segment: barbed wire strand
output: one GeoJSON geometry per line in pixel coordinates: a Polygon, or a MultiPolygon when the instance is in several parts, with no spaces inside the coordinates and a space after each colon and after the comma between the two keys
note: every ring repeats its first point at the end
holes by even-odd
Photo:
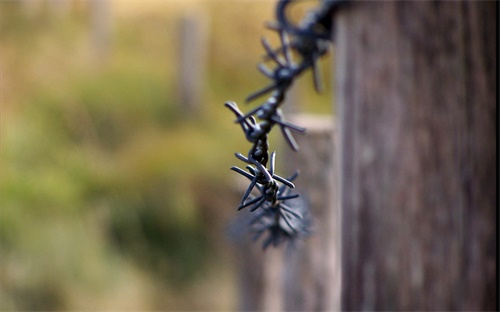
{"type": "Polygon", "coordinates": [[[249,180],[250,184],[243,195],[237,210],[250,207],[250,211],[256,211],[248,225],[256,241],[266,231],[268,235],[263,244],[264,249],[271,245],[278,246],[284,242],[306,237],[310,232],[311,222],[308,209],[304,203],[297,200],[300,195],[289,193],[296,186],[291,182],[299,175],[298,170],[290,178],[283,178],[275,173],[276,152],[269,153],[268,135],[275,126],[279,127],[285,140],[293,151],[298,151],[299,147],[293,137],[292,131],[304,135],[306,129],[286,121],[281,106],[289,89],[297,78],[305,71],[311,69],[313,73],[313,86],[319,93],[322,88],[317,61],[328,52],[332,36],[332,17],[335,11],[344,4],[347,0],[323,1],[318,9],[310,11],[298,25],[291,24],[285,12],[293,0],[280,0],[276,6],[276,21],[265,25],[270,29],[278,33],[281,45],[274,50],[266,38],[262,38],[261,43],[265,51],[264,61],[274,61],[275,67],[271,69],[262,63],[257,65],[258,70],[273,82],[246,97],[246,102],[251,102],[271,92],[271,94],[264,103],[245,114],[242,113],[235,102],[227,101],[224,105],[235,114],[237,123],[241,126],[246,138],[252,145],[247,156],[235,152],[235,157],[245,163],[247,171],[234,165],[231,169],[249,180]],[[296,52],[300,59],[294,63],[292,51],[296,52]],[[260,195],[251,195],[255,189],[260,195]]]}

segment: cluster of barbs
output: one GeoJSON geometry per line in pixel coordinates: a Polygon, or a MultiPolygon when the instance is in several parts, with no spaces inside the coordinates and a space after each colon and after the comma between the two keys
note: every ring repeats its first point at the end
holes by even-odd
{"type": "Polygon", "coordinates": [[[296,78],[308,69],[312,69],[314,87],[319,93],[322,89],[319,72],[318,61],[329,49],[332,27],[331,17],[334,10],[344,1],[325,1],[317,11],[313,11],[297,26],[288,20],[285,10],[293,0],[282,0],[277,3],[276,12],[277,21],[266,26],[279,34],[281,46],[274,50],[266,39],[261,40],[266,53],[263,60],[275,62],[275,66],[272,70],[262,63],[258,65],[259,71],[272,80],[271,84],[247,97],[246,103],[271,93],[264,103],[245,114],[241,112],[235,102],[229,101],[224,104],[237,116],[236,123],[240,124],[246,139],[253,145],[246,156],[235,152],[235,156],[246,164],[245,170],[233,165],[232,170],[249,179],[250,183],[241,200],[238,210],[249,207],[251,212],[258,210],[250,222],[250,230],[255,233],[254,239],[258,239],[263,233],[269,232],[263,244],[264,249],[270,245],[277,246],[283,242],[305,237],[309,234],[311,224],[307,207],[297,200],[300,194],[292,194],[291,189],[296,188],[292,181],[298,176],[298,171],[288,178],[283,178],[275,173],[276,152],[269,153],[268,135],[275,125],[279,127],[287,143],[293,151],[298,151],[299,147],[292,135],[292,131],[303,135],[306,129],[286,121],[280,107],[284,101],[286,93],[296,78]],[[292,52],[299,56],[299,62],[294,62],[292,52]],[[258,195],[251,194],[256,188],[258,195]]]}

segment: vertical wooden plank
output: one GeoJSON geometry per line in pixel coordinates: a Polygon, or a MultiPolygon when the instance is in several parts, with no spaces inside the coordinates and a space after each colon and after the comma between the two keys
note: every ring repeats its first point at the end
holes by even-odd
{"type": "MultiPolygon", "coordinates": [[[[237,217],[230,225],[229,229],[231,238],[234,244],[234,252],[238,277],[239,299],[239,311],[283,311],[283,248],[276,248],[270,247],[263,251],[261,242],[253,241],[252,236],[247,227],[256,214],[247,211],[240,211],[237,217]]],[[[242,186],[237,188],[237,199],[246,189],[249,180],[242,178],[235,179],[235,186],[242,186]]]]}
{"type": "Polygon", "coordinates": [[[342,226],[342,310],[494,310],[496,294],[495,278],[496,274],[495,209],[496,182],[495,147],[495,90],[497,86],[495,79],[496,60],[495,55],[495,2],[448,2],[399,2],[356,2],[336,16],[336,58],[337,100],[339,112],[342,226]]]}
{"type": "Polygon", "coordinates": [[[303,136],[295,136],[301,150],[297,153],[289,151],[285,154],[287,163],[287,172],[291,173],[300,168],[300,175],[294,182],[304,201],[310,208],[313,219],[313,234],[304,241],[299,241],[294,248],[286,251],[285,258],[285,282],[284,305],[286,311],[338,311],[340,307],[340,219],[338,206],[337,185],[335,175],[337,171],[336,150],[336,133],[333,123],[333,116],[320,116],[300,114],[290,117],[291,122],[307,128],[307,134],[303,136]]]}
{"type": "Polygon", "coordinates": [[[262,256],[263,270],[263,286],[261,290],[262,294],[262,301],[258,311],[283,311],[283,248],[273,248],[271,247],[264,251],[262,256]]]}
{"type": "Polygon", "coordinates": [[[309,132],[304,136],[295,136],[301,150],[297,153],[288,150],[277,157],[285,163],[285,168],[277,168],[285,177],[300,168],[301,174],[294,182],[305,204],[309,206],[314,219],[313,233],[311,237],[277,248],[269,247],[266,251],[261,251],[261,245],[241,236],[253,214],[240,212],[241,216],[232,226],[233,232],[232,237],[237,239],[238,246],[235,251],[239,269],[240,281],[240,310],[279,311],[336,311],[340,309],[340,221],[335,173],[339,170],[336,167],[336,133],[334,129],[332,116],[315,116],[298,114],[290,116],[289,121],[307,128],[309,132]]]}
{"type": "Polygon", "coordinates": [[[96,63],[99,64],[106,62],[110,55],[112,22],[111,17],[111,2],[108,0],[89,0],[90,17],[91,49],[96,63]]]}
{"type": "MultiPolygon", "coordinates": [[[[246,238],[241,237],[242,233],[241,227],[246,227],[247,225],[242,219],[233,224],[233,231],[240,232],[236,235],[239,236],[235,242],[234,251],[237,271],[239,302],[238,311],[256,311],[261,309],[263,300],[263,260],[262,250],[259,249],[254,242],[246,238]]],[[[232,234],[232,235],[234,240],[234,234],[232,234]]]]}
{"type": "Polygon", "coordinates": [[[204,11],[192,11],[182,18],[180,24],[180,60],[179,64],[180,68],[180,103],[182,111],[185,115],[195,116],[200,114],[200,107],[203,102],[203,90],[205,75],[207,58],[208,32],[208,18],[204,11]]]}

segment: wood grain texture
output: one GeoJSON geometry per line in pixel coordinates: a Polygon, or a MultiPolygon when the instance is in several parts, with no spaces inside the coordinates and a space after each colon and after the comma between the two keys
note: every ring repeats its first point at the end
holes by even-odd
{"type": "Polygon", "coordinates": [[[342,224],[342,310],[494,310],[496,294],[495,277],[496,158],[495,143],[496,113],[495,2],[400,1],[394,2],[356,2],[336,16],[335,53],[338,110],[339,114],[342,224]]]}

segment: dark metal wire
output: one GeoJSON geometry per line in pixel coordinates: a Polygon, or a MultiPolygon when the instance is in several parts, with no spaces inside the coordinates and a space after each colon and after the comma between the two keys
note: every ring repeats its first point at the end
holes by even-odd
{"type": "Polygon", "coordinates": [[[247,171],[235,166],[230,168],[251,181],[241,200],[238,210],[250,207],[250,211],[256,211],[249,225],[256,240],[266,231],[268,235],[263,244],[264,249],[271,245],[278,246],[283,242],[305,237],[309,234],[311,223],[307,206],[298,201],[299,194],[290,194],[290,189],[295,187],[292,181],[298,176],[298,172],[287,179],[275,174],[276,152],[269,153],[268,135],[274,126],[278,125],[287,143],[296,152],[299,148],[292,135],[292,131],[304,134],[306,129],[287,122],[280,107],[285,99],[286,93],[292,85],[295,79],[308,69],[312,69],[314,86],[318,93],[321,89],[320,76],[317,63],[328,51],[332,35],[332,14],[347,0],[324,1],[318,9],[310,12],[299,25],[295,25],[287,18],[286,11],[292,0],[280,0],[276,7],[276,22],[268,24],[268,28],[277,32],[280,38],[281,46],[274,50],[266,39],[262,38],[261,43],[266,52],[264,61],[274,61],[275,67],[271,69],[262,63],[257,66],[260,72],[272,81],[269,85],[249,95],[245,101],[250,102],[267,94],[272,93],[264,103],[245,114],[241,112],[235,102],[229,101],[224,104],[236,115],[236,123],[240,124],[246,138],[253,145],[246,156],[235,152],[236,157],[245,163],[247,171]],[[292,51],[299,57],[298,62],[294,61],[292,51]],[[259,195],[251,195],[254,190],[258,191],[259,195]]]}

